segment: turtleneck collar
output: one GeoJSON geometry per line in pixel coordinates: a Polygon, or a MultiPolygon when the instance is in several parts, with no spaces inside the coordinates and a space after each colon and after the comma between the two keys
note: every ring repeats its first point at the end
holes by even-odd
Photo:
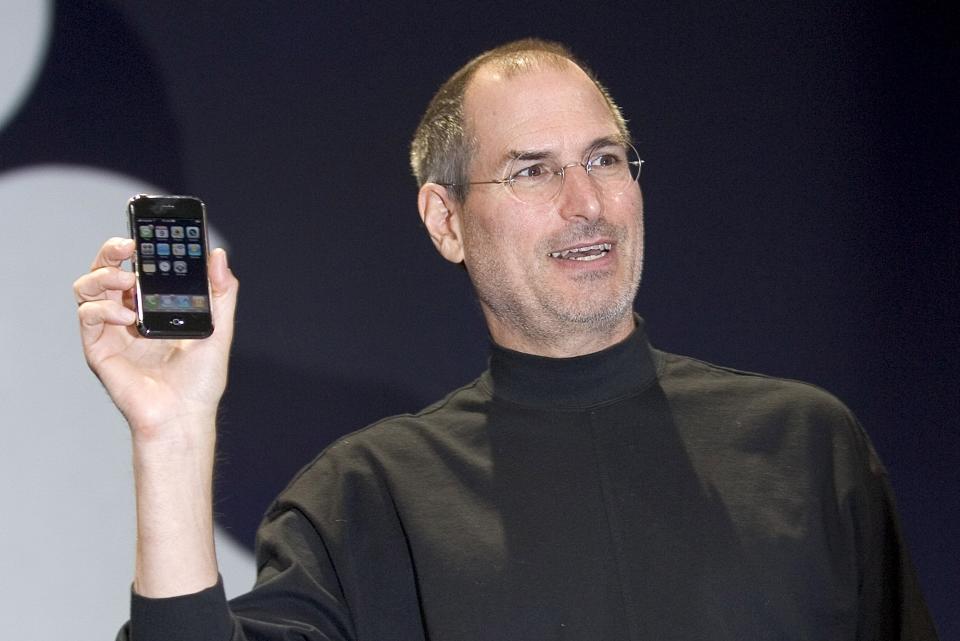
{"type": "Polygon", "coordinates": [[[561,409],[585,408],[639,392],[655,379],[657,367],[654,354],[648,343],[642,319],[636,315],[636,329],[625,340],[599,352],[570,358],[552,358],[517,352],[495,344],[491,345],[490,368],[483,378],[496,398],[525,406],[561,409]]]}

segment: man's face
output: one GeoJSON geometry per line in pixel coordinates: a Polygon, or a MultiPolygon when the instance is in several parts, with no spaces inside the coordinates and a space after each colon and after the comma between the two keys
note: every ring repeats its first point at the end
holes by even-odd
{"type": "MultiPolygon", "coordinates": [[[[477,291],[494,340],[503,345],[532,353],[564,355],[598,349],[626,336],[633,329],[632,304],[640,279],[642,263],[642,196],[636,182],[621,190],[603,190],[580,166],[567,167],[562,189],[554,199],[536,206],[519,202],[504,185],[473,185],[462,207],[462,235],[464,262],[477,291]],[[609,243],[608,252],[593,252],[589,261],[586,253],[562,253],[568,250],[609,243]]],[[[582,161],[596,140],[619,138],[616,124],[604,99],[589,78],[572,63],[563,71],[549,66],[507,78],[492,69],[481,69],[471,82],[465,97],[465,115],[468,133],[477,143],[469,170],[469,181],[500,179],[506,175],[510,161],[518,152],[542,154],[562,165],[582,161]]]]}

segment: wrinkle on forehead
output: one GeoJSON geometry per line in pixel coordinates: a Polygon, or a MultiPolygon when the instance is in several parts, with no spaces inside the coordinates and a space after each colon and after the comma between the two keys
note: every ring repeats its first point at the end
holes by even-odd
{"type": "Polygon", "coordinates": [[[528,71],[508,73],[489,66],[478,71],[465,92],[464,111],[466,131],[473,150],[472,161],[487,158],[481,165],[499,160],[512,149],[526,149],[560,154],[564,149],[578,158],[587,150],[579,148],[600,137],[623,138],[606,101],[591,79],[577,66],[564,58],[562,65],[532,66],[528,71]]]}

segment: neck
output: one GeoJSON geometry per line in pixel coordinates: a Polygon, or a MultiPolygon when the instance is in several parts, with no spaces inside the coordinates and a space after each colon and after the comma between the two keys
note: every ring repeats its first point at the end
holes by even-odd
{"type": "Polygon", "coordinates": [[[635,329],[635,320],[631,309],[619,318],[606,322],[566,322],[557,327],[518,327],[494,315],[490,310],[483,306],[484,313],[492,339],[498,345],[517,352],[554,358],[566,358],[580,356],[601,351],[626,339],[635,329]]]}
{"type": "Polygon", "coordinates": [[[528,407],[548,409],[566,409],[585,408],[635,394],[644,389],[655,380],[658,367],[658,356],[649,346],[641,317],[634,316],[636,327],[626,339],[601,351],[572,358],[552,358],[522,353],[493,344],[490,351],[490,368],[483,376],[483,383],[500,399],[528,407]]]}

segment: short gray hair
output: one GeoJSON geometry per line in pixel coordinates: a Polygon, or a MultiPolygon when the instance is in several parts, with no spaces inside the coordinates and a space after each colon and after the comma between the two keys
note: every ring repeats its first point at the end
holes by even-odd
{"type": "Polygon", "coordinates": [[[620,134],[626,143],[630,141],[629,130],[620,110],[605,87],[598,81],[594,73],[565,46],[559,43],[533,38],[529,38],[508,43],[480,54],[458,70],[443,84],[431,100],[415,132],[410,149],[410,163],[419,187],[429,182],[452,185],[450,189],[454,197],[462,202],[466,198],[469,164],[474,148],[473,141],[467,138],[463,109],[465,93],[470,81],[478,70],[486,65],[492,65],[509,77],[540,68],[544,63],[562,69],[568,60],[584,71],[598,89],[608,106],[620,134]]]}

